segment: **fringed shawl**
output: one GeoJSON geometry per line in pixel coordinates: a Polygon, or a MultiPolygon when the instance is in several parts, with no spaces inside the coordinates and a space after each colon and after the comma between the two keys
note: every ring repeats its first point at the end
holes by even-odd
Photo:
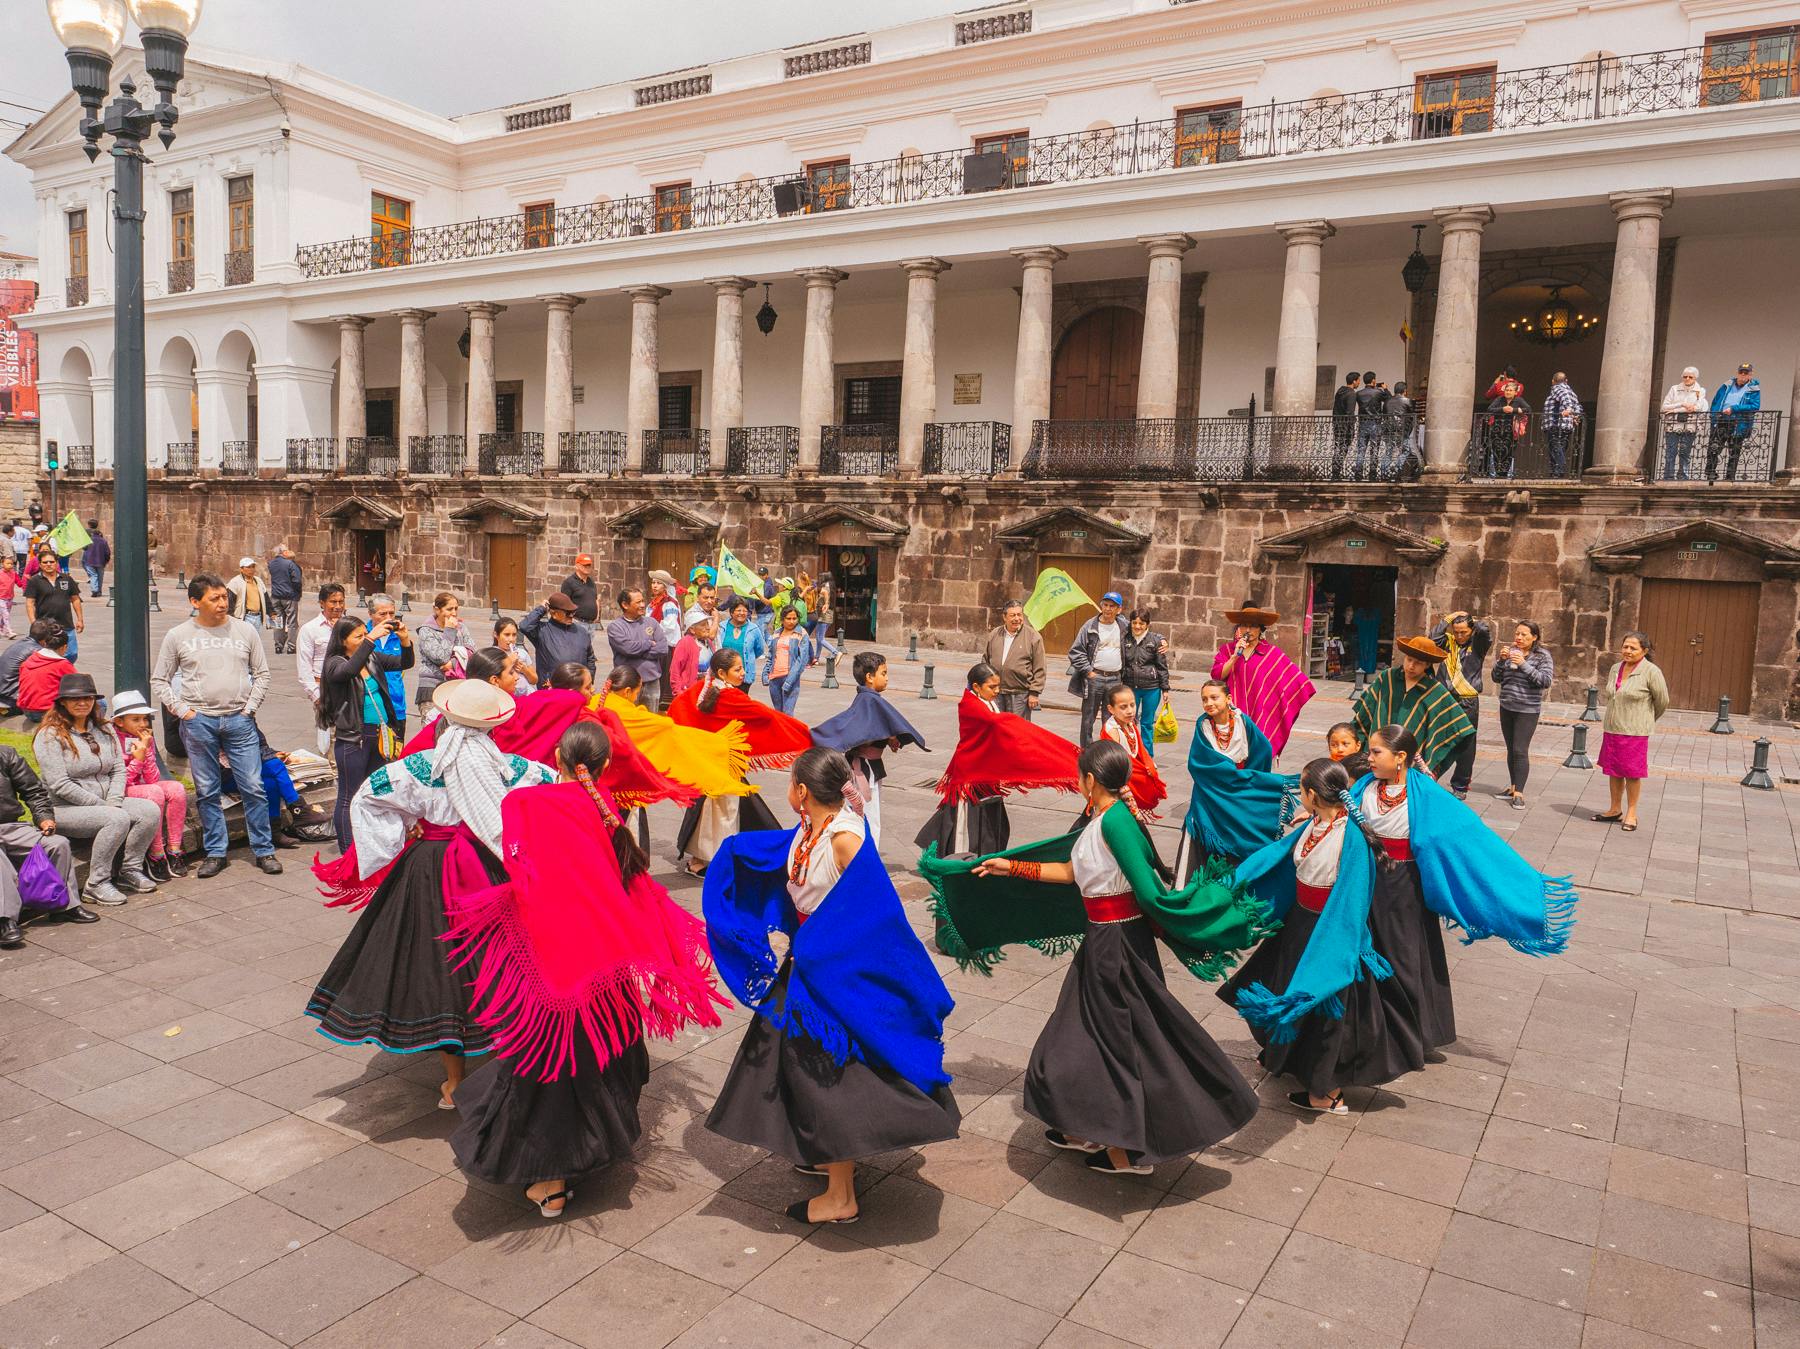
{"type": "Polygon", "coordinates": [[[1298,776],[1272,772],[1273,748],[1254,718],[1239,708],[1235,714],[1244,719],[1249,755],[1242,769],[1213,747],[1207,717],[1196,718],[1187,762],[1193,786],[1185,822],[1185,831],[1202,842],[1210,854],[1238,860],[1252,855],[1279,834],[1290,810],[1289,795],[1297,787],[1298,776]]]}
{"type": "Polygon", "coordinates": [[[936,785],[942,805],[1040,788],[1071,792],[1077,790],[1079,749],[1074,743],[1014,714],[994,711],[971,690],[966,690],[958,707],[959,743],[945,771],[936,785]]]}
{"type": "MultiPolygon", "coordinates": [[[[1285,652],[1266,639],[1249,658],[1240,660],[1227,680],[1232,704],[1252,716],[1265,733],[1276,756],[1282,752],[1304,705],[1317,693],[1314,685],[1285,652]]],[[[1214,679],[1224,678],[1221,672],[1235,650],[1235,641],[1222,644],[1212,663],[1211,674],[1214,679]]]]}
{"type": "Polygon", "coordinates": [[[1119,725],[1124,737],[1114,737],[1107,728],[1119,723],[1109,716],[1102,726],[1102,735],[1126,748],[1132,757],[1131,775],[1128,783],[1132,799],[1140,813],[1153,818],[1157,806],[1168,797],[1168,787],[1156,767],[1148,745],[1134,720],[1129,728],[1119,725]]]}
{"type": "Polygon", "coordinates": [[[818,908],[801,924],[787,891],[786,861],[795,830],[741,832],[725,839],[706,870],[702,907],[718,972],[737,999],[784,1032],[812,1037],[838,1065],[852,1058],[887,1068],[925,1092],[950,1082],[943,1065],[943,1023],[955,1004],[907,920],[898,896],[872,841],[866,841],[818,908]],[[793,962],[782,1011],[770,1005],[780,963],[768,940],[775,930],[788,934],[793,962]]]}
{"type": "Polygon", "coordinates": [[[1441,766],[1466,736],[1475,734],[1475,728],[1450,690],[1430,675],[1407,691],[1403,667],[1392,666],[1376,673],[1353,707],[1353,720],[1366,747],[1371,734],[1390,724],[1404,725],[1420,743],[1420,760],[1433,771],[1441,766]]]}
{"type": "Polygon", "coordinates": [[[650,711],[618,693],[607,694],[603,709],[619,721],[630,739],[658,771],[711,797],[747,794],[755,789],[744,781],[748,768],[748,740],[741,726],[730,724],[717,732],[681,725],[667,717],[650,711]]]}
{"type": "Polygon", "coordinates": [[[923,750],[927,748],[922,736],[890,701],[865,686],[859,686],[850,705],[840,713],[812,728],[813,743],[846,752],[862,746],[898,740],[901,746],[914,745],[923,750]]]}
{"type": "Polygon", "coordinates": [[[803,722],[771,707],[758,703],[738,688],[717,685],[709,678],[690,687],[672,702],[666,714],[678,724],[710,731],[724,731],[736,724],[747,737],[749,766],[753,771],[787,769],[812,743],[810,732],[803,722]],[[701,697],[710,686],[717,689],[718,697],[711,713],[701,710],[701,697]]]}

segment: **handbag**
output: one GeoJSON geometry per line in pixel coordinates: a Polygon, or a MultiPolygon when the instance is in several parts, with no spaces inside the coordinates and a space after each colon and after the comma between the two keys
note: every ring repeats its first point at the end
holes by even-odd
{"type": "Polygon", "coordinates": [[[72,902],[72,896],[60,873],[41,842],[36,844],[18,870],[18,886],[22,905],[49,910],[66,909],[72,902]]]}
{"type": "Polygon", "coordinates": [[[1166,697],[1161,704],[1153,725],[1153,743],[1162,744],[1176,742],[1179,736],[1179,726],[1170,701],[1166,697]]]}
{"type": "MultiPolygon", "coordinates": [[[[390,762],[400,757],[403,746],[400,737],[384,714],[377,732],[377,752],[384,761],[390,762]]],[[[365,671],[361,677],[364,684],[366,697],[371,700],[378,711],[386,705],[372,676],[365,671]]]]}

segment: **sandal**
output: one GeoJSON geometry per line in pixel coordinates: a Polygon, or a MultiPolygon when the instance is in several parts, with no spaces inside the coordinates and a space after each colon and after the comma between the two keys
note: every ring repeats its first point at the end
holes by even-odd
{"type": "Polygon", "coordinates": [[[530,1193],[530,1187],[526,1187],[524,1193],[528,1201],[536,1205],[542,1218],[553,1220],[560,1218],[565,1214],[568,1202],[574,1197],[575,1191],[566,1185],[540,1198],[534,1198],[530,1193]],[[559,1203],[555,1209],[548,1206],[553,1203],[559,1203]]]}
{"type": "Polygon", "coordinates": [[[440,1097],[436,1108],[443,1111],[452,1111],[457,1109],[453,1099],[453,1093],[447,1081],[440,1085],[440,1097]]]}
{"type": "Polygon", "coordinates": [[[793,1221],[813,1225],[821,1225],[836,1224],[841,1225],[855,1223],[860,1218],[860,1211],[841,1217],[815,1220],[810,1217],[810,1200],[799,1200],[787,1207],[784,1214],[793,1221]]]}
{"type": "Polygon", "coordinates": [[[1592,816],[1592,821],[1597,822],[1614,823],[1619,822],[1622,818],[1622,813],[1597,813],[1592,816]]]}
{"type": "Polygon", "coordinates": [[[1123,1174],[1146,1175],[1153,1174],[1154,1168],[1150,1165],[1129,1163],[1122,1167],[1114,1166],[1106,1149],[1100,1149],[1086,1158],[1085,1164],[1088,1168],[1104,1174],[1125,1175],[1123,1174]]]}
{"type": "Polygon", "coordinates": [[[795,1173],[808,1176],[824,1178],[828,1174],[823,1167],[801,1164],[794,1164],[792,1169],[795,1173]]]}
{"type": "Polygon", "coordinates": [[[1057,1148],[1090,1155],[1104,1150],[1098,1144],[1075,1142],[1058,1130],[1048,1128],[1045,1132],[1046,1141],[1057,1148]]]}
{"type": "Polygon", "coordinates": [[[1335,1093],[1329,1098],[1330,1104],[1324,1107],[1312,1105],[1310,1093],[1303,1091],[1289,1093],[1287,1100],[1298,1109],[1313,1113],[1322,1113],[1341,1116],[1349,1113],[1340,1093],[1335,1093]]]}

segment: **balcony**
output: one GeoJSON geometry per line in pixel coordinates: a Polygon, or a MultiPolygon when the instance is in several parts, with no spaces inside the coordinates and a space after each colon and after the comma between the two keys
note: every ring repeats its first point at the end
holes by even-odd
{"type": "Polygon", "coordinates": [[[621,431],[559,432],[559,474],[568,476],[615,477],[623,474],[627,456],[626,435],[621,431]]]}
{"type": "Polygon", "coordinates": [[[309,476],[328,475],[336,472],[336,440],[330,437],[309,437],[305,438],[290,438],[286,441],[285,470],[289,476],[309,476]]]}
{"type": "Polygon", "coordinates": [[[1646,449],[1652,457],[1649,478],[1653,482],[1766,483],[1773,479],[1777,447],[1781,444],[1780,411],[1724,412],[1661,415],[1658,420],[1658,441],[1646,449]]]}
{"type": "Polygon", "coordinates": [[[1130,419],[1103,421],[1037,421],[1020,473],[1027,479],[1174,482],[1394,482],[1415,479],[1422,467],[1416,422],[1405,428],[1384,426],[1359,442],[1354,421],[1324,416],[1263,416],[1210,418],[1130,419]]]}
{"type": "Polygon", "coordinates": [[[898,426],[875,424],[841,424],[821,426],[820,474],[824,476],[866,478],[891,477],[898,469],[898,426]]]}
{"type": "Polygon", "coordinates": [[[257,469],[256,442],[245,439],[222,442],[220,472],[222,476],[241,477],[254,477],[257,469]]]}
{"type": "Polygon", "coordinates": [[[1543,482],[1579,480],[1591,454],[1591,424],[1585,417],[1569,428],[1545,427],[1537,414],[1516,415],[1482,412],[1475,415],[1465,455],[1464,480],[1543,482]]]}
{"type": "Polygon", "coordinates": [[[65,285],[65,299],[68,307],[76,307],[85,306],[88,302],[89,294],[88,277],[84,274],[67,278],[65,285]]]}
{"type": "Polygon", "coordinates": [[[350,476],[366,476],[390,478],[396,475],[400,468],[399,455],[394,438],[386,436],[345,437],[345,475],[350,476]]]}
{"type": "Polygon", "coordinates": [[[928,476],[948,476],[970,478],[990,478],[1006,472],[1010,466],[1010,424],[990,422],[928,423],[924,429],[922,472],[928,476]]]}
{"type": "Polygon", "coordinates": [[[198,466],[197,441],[167,443],[166,450],[165,473],[168,476],[191,475],[197,473],[198,466]]]}
{"type": "Polygon", "coordinates": [[[539,477],[544,473],[544,437],[542,432],[508,433],[480,433],[478,440],[478,472],[483,475],[539,477]]]}
{"type": "Polygon", "coordinates": [[[727,435],[726,473],[735,477],[786,477],[792,474],[798,463],[799,429],[794,426],[754,426],[729,428],[727,435]]]}
{"type": "Polygon", "coordinates": [[[67,477],[92,477],[95,471],[94,447],[90,444],[72,444],[62,446],[62,473],[67,477]]]}
{"type": "Polygon", "coordinates": [[[227,251],[225,255],[224,283],[227,287],[248,284],[255,280],[254,250],[244,249],[227,251]]]}
{"type": "Polygon", "coordinates": [[[409,474],[425,476],[457,476],[463,471],[465,460],[465,437],[458,435],[411,436],[407,445],[407,467],[409,474]]]}
{"type": "Polygon", "coordinates": [[[647,475],[657,475],[690,477],[704,475],[709,468],[710,448],[710,432],[704,428],[681,428],[677,429],[646,429],[643,433],[643,472],[647,475]]]}
{"type": "Polygon", "coordinates": [[[167,278],[167,289],[170,294],[190,292],[194,289],[195,279],[194,260],[189,258],[171,260],[168,265],[167,278]]]}

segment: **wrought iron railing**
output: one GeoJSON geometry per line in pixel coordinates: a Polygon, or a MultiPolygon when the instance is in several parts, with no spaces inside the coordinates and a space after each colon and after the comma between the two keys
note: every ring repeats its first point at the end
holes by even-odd
{"type": "Polygon", "coordinates": [[[826,476],[876,478],[892,476],[898,469],[898,430],[896,426],[876,424],[839,424],[821,426],[820,474],[826,476]]]}
{"type": "Polygon", "coordinates": [[[167,475],[194,474],[198,470],[198,447],[195,441],[168,443],[166,447],[165,471],[167,475]]]}
{"type": "Polygon", "coordinates": [[[171,260],[168,264],[168,293],[174,294],[192,291],[195,283],[195,272],[193,258],[171,260]]]}
{"type": "Polygon", "coordinates": [[[785,477],[792,473],[798,462],[799,429],[794,426],[753,426],[729,428],[727,434],[726,472],[732,476],[785,477]]]}
{"type": "MultiPolygon", "coordinates": [[[[1467,75],[1456,108],[1436,111],[1427,90],[1416,84],[1246,107],[1221,114],[1200,126],[1178,117],[1073,133],[1031,137],[1016,156],[1008,152],[1001,188],[1016,188],[1136,175],[1249,160],[1314,154],[1481,133],[1543,127],[1793,97],[1797,92],[1774,80],[1760,80],[1722,43],[1496,73],[1485,96],[1471,99],[1467,75]]],[[[542,245],[546,234],[559,246],[651,234],[659,230],[654,194],[557,209],[551,228],[522,214],[417,228],[372,254],[368,236],[299,247],[296,261],[308,278],[358,272],[377,267],[511,253],[542,245]]],[[[962,195],[968,147],[849,165],[846,182],[829,199],[833,209],[903,204],[962,195]]],[[[789,174],[693,188],[679,215],[679,229],[704,228],[777,218],[776,187],[805,192],[804,174],[789,174]]]]}
{"type": "Polygon", "coordinates": [[[1479,412],[1475,415],[1465,454],[1464,479],[1471,481],[1550,481],[1579,479],[1590,458],[1591,421],[1581,417],[1566,425],[1545,426],[1540,416],[1530,413],[1479,412]]]}
{"type": "Polygon", "coordinates": [[[1383,424],[1359,440],[1355,421],[1330,416],[1253,416],[1082,421],[1035,420],[1031,443],[1021,466],[1022,477],[1035,480],[1078,479],[1173,482],[1392,482],[1416,479],[1424,466],[1416,427],[1383,424]]]}
{"type": "Polygon", "coordinates": [[[254,476],[257,468],[256,442],[246,439],[223,441],[221,448],[220,474],[224,476],[254,476]]]}
{"type": "Polygon", "coordinates": [[[619,476],[624,472],[627,456],[626,435],[621,431],[559,432],[559,473],[565,475],[594,476],[619,476]]]}
{"type": "Polygon", "coordinates": [[[84,306],[88,303],[89,293],[88,277],[84,275],[67,277],[65,285],[65,298],[67,306],[72,307],[84,306]]]}
{"type": "Polygon", "coordinates": [[[710,434],[706,428],[683,428],[679,429],[648,429],[643,432],[643,472],[648,475],[697,476],[705,474],[709,468],[710,434]]]}
{"type": "Polygon", "coordinates": [[[336,440],[331,437],[299,437],[286,440],[285,468],[288,475],[310,475],[331,474],[336,471],[336,440]]]}
{"type": "Polygon", "coordinates": [[[386,436],[345,437],[344,444],[345,474],[349,476],[368,476],[391,477],[398,473],[400,466],[398,447],[394,438],[386,436]]]}
{"type": "Polygon", "coordinates": [[[992,477],[1004,472],[1010,467],[1011,426],[1007,423],[970,421],[949,423],[927,423],[924,429],[923,474],[968,477],[992,477]]]}
{"type": "Polygon", "coordinates": [[[1659,442],[1648,449],[1653,458],[1649,475],[1653,481],[1677,481],[1745,483],[1769,482],[1773,476],[1782,418],[1780,411],[1761,410],[1752,412],[1724,411],[1687,414],[1662,414],[1659,420],[1659,442]]]}
{"type": "Polygon", "coordinates": [[[224,284],[228,286],[247,284],[254,280],[254,251],[249,249],[227,251],[224,260],[224,284]]]}
{"type": "Polygon", "coordinates": [[[544,464],[544,437],[542,432],[514,432],[510,433],[480,433],[478,440],[478,471],[484,475],[521,476],[542,476],[544,464]]]}
{"type": "Polygon", "coordinates": [[[407,469],[410,474],[430,476],[457,476],[464,470],[466,454],[464,437],[460,435],[429,435],[410,437],[407,446],[407,469]]]}
{"type": "Polygon", "coordinates": [[[93,475],[95,468],[94,448],[92,444],[72,444],[62,446],[62,472],[68,477],[84,477],[93,475]]]}

